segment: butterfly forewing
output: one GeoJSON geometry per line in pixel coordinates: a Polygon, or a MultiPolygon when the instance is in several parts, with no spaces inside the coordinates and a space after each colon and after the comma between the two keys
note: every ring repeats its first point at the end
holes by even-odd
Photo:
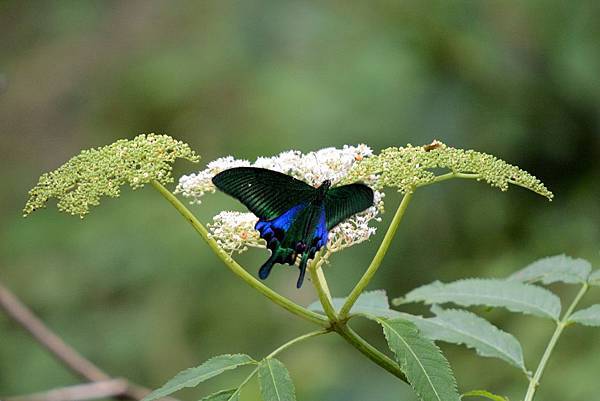
{"type": "Polygon", "coordinates": [[[213,183],[222,191],[234,197],[244,204],[251,212],[261,219],[270,220],[281,215],[297,204],[310,201],[314,197],[315,188],[303,182],[285,174],[270,170],[252,167],[240,167],[226,170],[213,177],[213,183]]]}
{"type": "Polygon", "coordinates": [[[325,209],[327,230],[330,230],[347,218],[372,206],[374,201],[374,194],[372,189],[365,185],[357,183],[333,188],[328,191],[325,197],[325,209]]]}

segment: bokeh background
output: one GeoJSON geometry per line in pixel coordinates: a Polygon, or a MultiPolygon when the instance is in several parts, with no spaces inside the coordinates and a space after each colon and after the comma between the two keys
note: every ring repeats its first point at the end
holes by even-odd
{"type": "MultiPolygon", "coordinates": [[[[207,161],[229,154],[250,159],[290,149],[308,150],[364,142],[376,150],[393,145],[429,143],[434,137],[454,146],[490,152],[541,177],[555,194],[553,203],[518,187],[504,193],[470,181],[453,181],[418,191],[372,288],[385,288],[392,297],[435,279],[448,281],[471,276],[502,277],[540,257],[561,253],[589,259],[599,268],[600,128],[600,8],[597,1],[426,1],[422,2],[184,1],[0,1],[0,278],[68,342],[107,371],[155,388],[179,371],[220,353],[247,352],[259,358],[311,326],[272,305],[226,270],[175,211],[153,190],[125,191],[119,200],[107,200],[83,221],[49,208],[23,220],[20,213],[28,192],[41,173],[55,168],[81,149],[102,145],[143,132],[164,132],[187,142],[204,158],[200,165],[178,162],[175,176],[201,169],[207,161]]],[[[299,400],[415,400],[410,390],[334,336],[299,345],[281,356],[294,377],[299,400]]],[[[596,399],[600,366],[600,331],[576,327],[566,333],[550,363],[538,399],[548,401],[596,399]]],[[[0,395],[16,395],[71,384],[79,381],[0,313],[0,395]]],[[[463,348],[442,345],[454,368],[462,391],[483,387],[516,400],[524,394],[525,380],[504,362],[479,358],[463,348]]],[[[553,328],[549,322],[499,311],[479,311],[522,341],[529,369],[534,369],[553,328]]],[[[338,254],[326,272],[336,295],[346,294],[376,250],[382,231],[370,242],[338,254]]],[[[310,285],[295,290],[296,274],[279,269],[267,283],[300,303],[308,304],[316,297],[310,285]]],[[[239,382],[243,372],[234,372],[179,395],[189,401],[239,382]]],[[[193,209],[204,222],[223,208],[237,205],[219,193],[193,209]]],[[[257,249],[239,258],[253,271],[265,257],[265,252],[257,249]]],[[[388,212],[380,226],[385,227],[400,197],[392,192],[386,197],[388,212]]],[[[358,329],[383,346],[377,327],[359,323],[358,329]]],[[[254,384],[244,392],[243,400],[258,400],[254,384]]],[[[555,290],[568,299],[574,289],[556,285],[555,290]]],[[[594,291],[585,303],[600,302],[600,291],[594,291]]]]}

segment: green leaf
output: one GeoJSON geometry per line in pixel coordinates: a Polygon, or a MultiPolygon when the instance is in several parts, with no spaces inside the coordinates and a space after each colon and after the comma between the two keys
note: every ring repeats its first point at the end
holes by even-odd
{"type": "Polygon", "coordinates": [[[410,292],[403,298],[395,299],[393,303],[398,304],[414,302],[423,302],[427,304],[439,304],[451,302],[463,306],[482,305],[492,307],[504,307],[511,311],[529,314],[558,320],[561,309],[560,299],[548,290],[534,285],[502,280],[484,279],[465,279],[446,284],[438,281],[418,288],[410,292]]]}
{"type": "Polygon", "coordinates": [[[600,304],[595,304],[588,308],[580,310],[576,312],[570,317],[569,322],[577,323],[593,327],[600,327],[600,304]]]}
{"type": "Polygon", "coordinates": [[[377,321],[381,324],[390,349],[394,352],[396,359],[414,390],[422,401],[459,401],[456,382],[449,364],[438,347],[430,340],[420,335],[416,326],[412,323],[403,319],[395,319],[387,320],[378,318],[377,321]]]}
{"type": "Polygon", "coordinates": [[[239,401],[240,396],[240,392],[236,389],[231,389],[227,390],[223,390],[203,398],[199,401],[239,401]]]}
{"type": "Polygon", "coordinates": [[[264,401],[295,401],[295,391],[294,386],[287,369],[280,361],[274,358],[267,358],[260,362],[258,373],[259,377],[260,389],[262,397],[264,401]]]}
{"type": "Polygon", "coordinates": [[[493,401],[508,401],[508,398],[494,394],[484,390],[474,390],[468,392],[461,395],[461,400],[466,397],[479,397],[486,398],[493,401]]]}
{"type": "Polygon", "coordinates": [[[402,318],[409,320],[415,324],[422,335],[432,340],[464,345],[475,350],[480,356],[499,358],[526,372],[521,345],[515,337],[501,330],[486,320],[466,310],[444,309],[434,306],[432,310],[436,316],[431,318],[406,314],[402,314],[402,318]]]}
{"type": "Polygon", "coordinates": [[[573,284],[578,283],[585,283],[588,279],[592,268],[590,263],[583,259],[574,259],[563,254],[540,259],[532,263],[523,269],[512,274],[508,279],[512,281],[527,282],[529,283],[540,282],[547,284],[558,282],[573,284]]]}
{"type": "Polygon", "coordinates": [[[218,375],[228,370],[234,369],[240,366],[256,363],[252,358],[247,355],[241,354],[228,355],[228,354],[214,357],[199,366],[182,371],[160,388],[154,391],[144,398],[143,401],[152,401],[166,396],[186,387],[195,387],[200,383],[218,375]]]}
{"type": "Polygon", "coordinates": [[[600,269],[596,270],[589,276],[589,284],[592,285],[596,286],[600,286],[600,269]]]}
{"type": "MultiPolygon", "coordinates": [[[[390,309],[388,298],[384,290],[374,290],[362,293],[358,298],[351,310],[351,315],[361,314],[365,314],[380,317],[395,317],[399,316],[399,312],[390,309]]],[[[315,301],[308,306],[308,309],[317,312],[324,313],[321,303],[319,301],[315,301]]],[[[333,298],[332,303],[336,311],[339,311],[346,300],[346,298],[333,298]]]]}

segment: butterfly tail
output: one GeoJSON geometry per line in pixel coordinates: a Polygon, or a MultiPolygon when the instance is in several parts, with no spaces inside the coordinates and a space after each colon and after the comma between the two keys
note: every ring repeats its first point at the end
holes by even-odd
{"type": "Polygon", "coordinates": [[[265,280],[269,275],[275,263],[278,256],[278,252],[277,251],[273,251],[270,257],[261,267],[258,274],[260,279],[265,280]]]}
{"type": "Polygon", "coordinates": [[[300,274],[297,282],[297,286],[298,290],[302,286],[304,279],[308,261],[309,257],[309,252],[305,252],[302,256],[299,268],[300,270],[300,274]]]}

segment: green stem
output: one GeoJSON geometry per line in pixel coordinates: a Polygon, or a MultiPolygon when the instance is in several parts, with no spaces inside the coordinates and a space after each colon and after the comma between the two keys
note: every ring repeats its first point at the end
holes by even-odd
{"type": "MultiPolygon", "coordinates": [[[[257,280],[220,248],[204,227],[184,204],[179,201],[174,195],[158,182],[153,181],[152,184],[155,189],[172,204],[175,208],[192,226],[201,236],[215,253],[233,273],[240,277],[246,283],[274,302],[295,315],[325,327],[329,326],[331,322],[322,315],[308,310],[275,292],[257,280]]],[[[337,325],[333,329],[355,348],[377,364],[404,381],[407,380],[396,363],[367,342],[346,325],[337,325]]],[[[281,346],[267,357],[271,357],[298,342],[324,333],[331,329],[326,329],[306,334],[281,346]]],[[[317,290],[320,294],[320,299],[324,296],[328,304],[332,305],[321,278],[314,267],[316,278],[317,290]]],[[[238,390],[244,385],[257,373],[255,369],[238,388],[238,390]]],[[[407,203],[405,195],[402,203],[407,203]]]]}
{"type": "Polygon", "coordinates": [[[327,282],[321,268],[320,260],[317,260],[308,268],[311,276],[311,280],[316,290],[320,302],[331,324],[334,325],[338,320],[337,314],[332,304],[332,301],[327,282]]]}
{"type": "Polygon", "coordinates": [[[534,376],[530,379],[528,389],[524,401],[533,401],[535,393],[538,387],[546,366],[551,355],[563,331],[568,324],[570,318],[579,302],[588,290],[589,285],[585,282],[561,320],[557,322],[556,328],[539,363],[534,376]]]}
{"type": "Polygon", "coordinates": [[[366,341],[344,323],[335,327],[335,331],[343,337],[346,341],[372,361],[403,381],[408,383],[406,377],[397,364],[390,358],[378,350],[366,341]]]}
{"type": "Polygon", "coordinates": [[[276,349],[264,358],[271,358],[273,357],[295,344],[313,337],[329,333],[331,331],[327,329],[323,329],[314,331],[295,338],[285,343],[276,349]]]}
{"type": "Polygon", "coordinates": [[[331,329],[337,333],[361,353],[380,366],[397,377],[406,382],[406,378],[397,364],[366,341],[356,333],[348,326],[347,321],[341,321],[338,317],[332,303],[331,297],[326,279],[321,268],[322,262],[319,254],[313,264],[309,267],[312,281],[317,293],[322,306],[331,324],[331,329]]]}
{"type": "Polygon", "coordinates": [[[347,298],[338,315],[340,320],[344,320],[347,316],[353,305],[372,279],[381,264],[383,259],[387,252],[408,205],[413,195],[413,192],[407,192],[404,196],[382,241],[378,250],[369,266],[350,294],[347,298]]]}
{"type": "Polygon", "coordinates": [[[472,179],[477,179],[481,176],[476,173],[466,173],[451,172],[437,176],[432,180],[428,182],[421,184],[417,185],[417,188],[445,181],[451,179],[455,178],[472,179]]]}
{"type": "MultiPolygon", "coordinates": [[[[326,334],[330,331],[326,329],[311,332],[295,338],[285,343],[276,349],[271,353],[263,359],[271,358],[275,356],[281,352],[295,344],[313,337],[326,334]]],[[[244,386],[257,374],[258,370],[258,365],[246,378],[237,388],[235,392],[228,399],[235,399],[235,396],[238,396],[244,386]]]]}
{"type": "MultiPolygon", "coordinates": [[[[476,173],[467,173],[451,172],[437,176],[432,180],[428,182],[420,184],[415,187],[418,188],[426,186],[444,181],[455,178],[470,179],[479,179],[481,178],[480,174],[476,173]]],[[[528,186],[513,180],[509,179],[508,183],[530,190],[533,189],[528,186]]],[[[542,193],[538,191],[533,191],[540,195],[546,197],[547,195],[542,193]]]]}
{"type": "Polygon", "coordinates": [[[217,243],[210,235],[207,229],[198,220],[186,206],[181,202],[168,190],[161,184],[156,181],[151,181],[152,185],[192,226],[200,235],[214,252],[232,272],[253,288],[275,303],[292,313],[304,319],[325,327],[329,324],[326,318],[319,314],[308,310],[274,291],[256,279],[234,260],[231,256],[221,249],[217,243]]]}

